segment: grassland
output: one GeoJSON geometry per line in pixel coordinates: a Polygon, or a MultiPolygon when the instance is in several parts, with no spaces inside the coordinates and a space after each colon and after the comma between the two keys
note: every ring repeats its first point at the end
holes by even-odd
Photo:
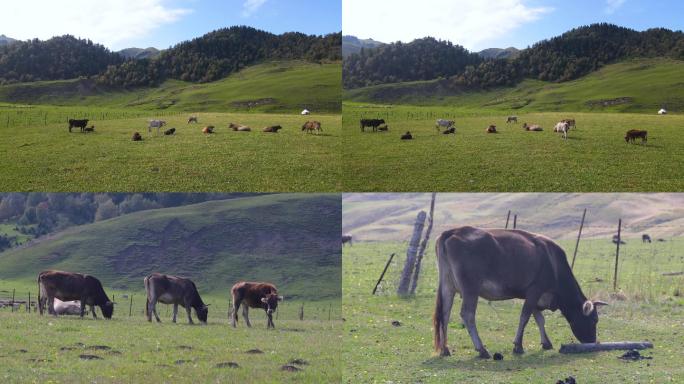
{"type": "Polygon", "coordinates": [[[541,113],[517,112],[521,124],[506,124],[506,115],[487,110],[463,112],[446,107],[387,106],[347,104],[344,109],[343,134],[343,186],[350,191],[389,191],[398,192],[421,191],[553,192],[678,191],[684,189],[684,140],[679,128],[684,125],[684,118],[680,115],[659,116],[654,114],[576,113],[553,112],[541,113]],[[390,128],[388,133],[362,133],[359,128],[359,118],[385,118],[390,128]],[[555,123],[564,118],[576,118],[578,128],[571,131],[567,142],[552,131],[555,123]],[[649,140],[646,145],[625,144],[624,135],[628,129],[647,129],[649,140]],[[434,121],[439,118],[456,119],[456,135],[437,134],[434,121]],[[544,132],[526,132],[521,128],[522,122],[541,124],[544,132]],[[414,141],[401,141],[398,137],[406,131],[413,133],[414,141]],[[485,129],[491,124],[497,125],[498,134],[486,134],[485,129]]]}
{"type": "MultiPolygon", "coordinates": [[[[573,375],[579,383],[608,383],[631,382],[676,383],[684,380],[684,370],[680,364],[683,351],[681,333],[684,315],[684,301],[681,294],[684,283],[683,277],[662,277],[661,270],[682,270],[684,260],[680,257],[684,241],[680,238],[667,245],[641,244],[635,239],[627,239],[630,257],[626,257],[620,268],[619,295],[612,295],[610,242],[603,240],[584,241],[575,266],[575,274],[586,295],[610,301],[610,305],[601,309],[598,329],[600,341],[647,340],[654,342],[655,349],[645,351],[644,355],[653,359],[630,362],[617,359],[621,352],[603,352],[579,355],[561,355],[557,351],[561,344],[576,342],[565,320],[559,313],[545,312],[546,328],[556,350],[542,351],[538,331],[533,321],[527,326],[524,341],[525,355],[512,355],[512,342],[518,322],[521,305],[519,301],[493,302],[479,301],[477,323],[480,335],[491,353],[500,352],[504,357],[503,361],[477,359],[469,337],[458,317],[459,297],[455,302],[449,329],[449,344],[452,350],[452,357],[441,358],[433,355],[431,326],[436,280],[434,254],[429,246],[416,296],[410,299],[399,299],[394,294],[406,247],[406,243],[357,243],[345,249],[343,255],[343,308],[345,319],[343,356],[345,361],[344,382],[386,383],[552,383],[573,375]],[[388,257],[394,251],[399,256],[392,264],[378,296],[370,296],[371,291],[388,257]],[[391,321],[399,321],[402,325],[394,327],[391,321]]],[[[566,250],[571,249],[570,241],[561,241],[566,250]]]]}

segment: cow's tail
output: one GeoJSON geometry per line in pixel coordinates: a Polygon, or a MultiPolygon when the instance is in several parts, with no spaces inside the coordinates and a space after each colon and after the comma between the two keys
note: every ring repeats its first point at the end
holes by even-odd
{"type": "Polygon", "coordinates": [[[446,346],[446,335],[443,331],[445,324],[443,324],[444,318],[443,314],[442,291],[442,286],[447,282],[444,282],[439,271],[440,267],[440,262],[446,253],[444,236],[442,235],[437,238],[435,247],[438,271],[440,277],[436,294],[436,299],[435,308],[433,316],[434,338],[434,347],[436,351],[441,353],[442,349],[446,346]]]}

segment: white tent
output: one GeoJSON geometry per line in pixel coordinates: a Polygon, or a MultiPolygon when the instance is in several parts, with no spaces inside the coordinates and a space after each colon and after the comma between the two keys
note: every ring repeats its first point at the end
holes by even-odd
{"type": "Polygon", "coordinates": [[[310,111],[306,109],[304,109],[301,113],[301,115],[309,115],[310,113],[310,111]]]}
{"type": "Polygon", "coordinates": [[[667,111],[663,108],[659,110],[658,113],[659,115],[663,115],[667,114],[667,111]]]}

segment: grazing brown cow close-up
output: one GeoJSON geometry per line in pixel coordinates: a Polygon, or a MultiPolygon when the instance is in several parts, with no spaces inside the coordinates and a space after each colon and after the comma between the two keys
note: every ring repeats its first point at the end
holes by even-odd
{"type": "Polygon", "coordinates": [[[283,296],[279,296],[276,288],[274,284],[263,282],[246,282],[242,281],[235,284],[231,289],[232,299],[232,307],[230,313],[233,328],[237,326],[238,317],[237,312],[241,304],[243,308],[243,317],[247,326],[252,327],[248,316],[249,312],[249,308],[261,308],[266,312],[267,318],[267,328],[275,328],[272,317],[278,306],[278,302],[283,300],[283,296]]]}
{"type": "Polygon", "coordinates": [[[55,298],[64,301],[80,300],[80,317],[84,316],[86,305],[90,306],[93,318],[97,318],[94,307],[99,306],[104,317],[108,319],[112,317],[114,304],[107,296],[100,281],[93,276],[77,273],[51,270],[41,272],[38,276],[39,295],[38,302],[39,312],[42,316],[47,303],[48,314],[58,315],[55,309],[55,298]]]}
{"type": "Polygon", "coordinates": [[[144,284],[147,296],[146,314],[148,321],[152,322],[152,314],[154,314],[157,322],[161,322],[156,310],[156,303],[161,302],[165,304],[173,304],[173,317],[172,321],[176,323],[178,308],[179,304],[186,309],[189,324],[193,324],[191,309],[195,309],[196,314],[201,323],[206,324],[208,315],[208,305],[204,304],[193,281],[189,279],[181,277],[157,273],[153,273],[144,278],[144,284]]]}

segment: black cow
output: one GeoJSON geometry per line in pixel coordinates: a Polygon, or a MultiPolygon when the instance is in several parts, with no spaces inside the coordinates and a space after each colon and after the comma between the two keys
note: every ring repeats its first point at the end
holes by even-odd
{"type": "Polygon", "coordinates": [[[175,128],[171,128],[167,130],[164,133],[164,135],[174,135],[176,130],[175,128]]]}
{"type": "Polygon", "coordinates": [[[404,135],[401,136],[401,140],[411,140],[414,138],[408,130],[404,135]]]}
{"type": "Polygon", "coordinates": [[[642,242],[645,243],[647,242],[650,243],[652,242],[651,237],[647,234],[643,234],[642,237],[642,242]]]}
{"type": "Polygon", "coordinates": [[[343,246],[348,243],[350,246],[353,245],[352,239],[353,241],[352,235],[348,234],[349,235],[342,235],[341,240],[342,240],[342,244],[343,246]]]}
{"type": "Polygon", "coordinates": [[[72,132],[72,128],[77,127],[78,129],[79,127],[81,132],[84,132],[87,125],[89,121],[88,119],[79,120],[75,119],[70,119],[68,120],[69,126],[69,130],[70,134],[72,132]]]}
{"type": "Polygon", "coordinates": [[[94,318],[98,318],[95,312],[94,306],[99,306],[104,317],[108,319],[112,318],[114,302],[110,301],[102,286],[101,282],[93,276],[76,273],[51,270],[40,272],[38,276],[39,295],[38,299],[39,313],[42,315],[47,303],[49,314],[57,315],[54,306],[54,299],[56,298],[62,301],[80,300],[80,316],[84,317],[85,305],[89,306],[94,318]]]}
{"type": "Polygon", "coordinates": [[[360,122],[360,127],[362,132],[366,131],[365,130],[365,127],[372,127],[374,132],[376,132],[379,126],[385,123],[384,119],[361,119],[360,122]]]}

